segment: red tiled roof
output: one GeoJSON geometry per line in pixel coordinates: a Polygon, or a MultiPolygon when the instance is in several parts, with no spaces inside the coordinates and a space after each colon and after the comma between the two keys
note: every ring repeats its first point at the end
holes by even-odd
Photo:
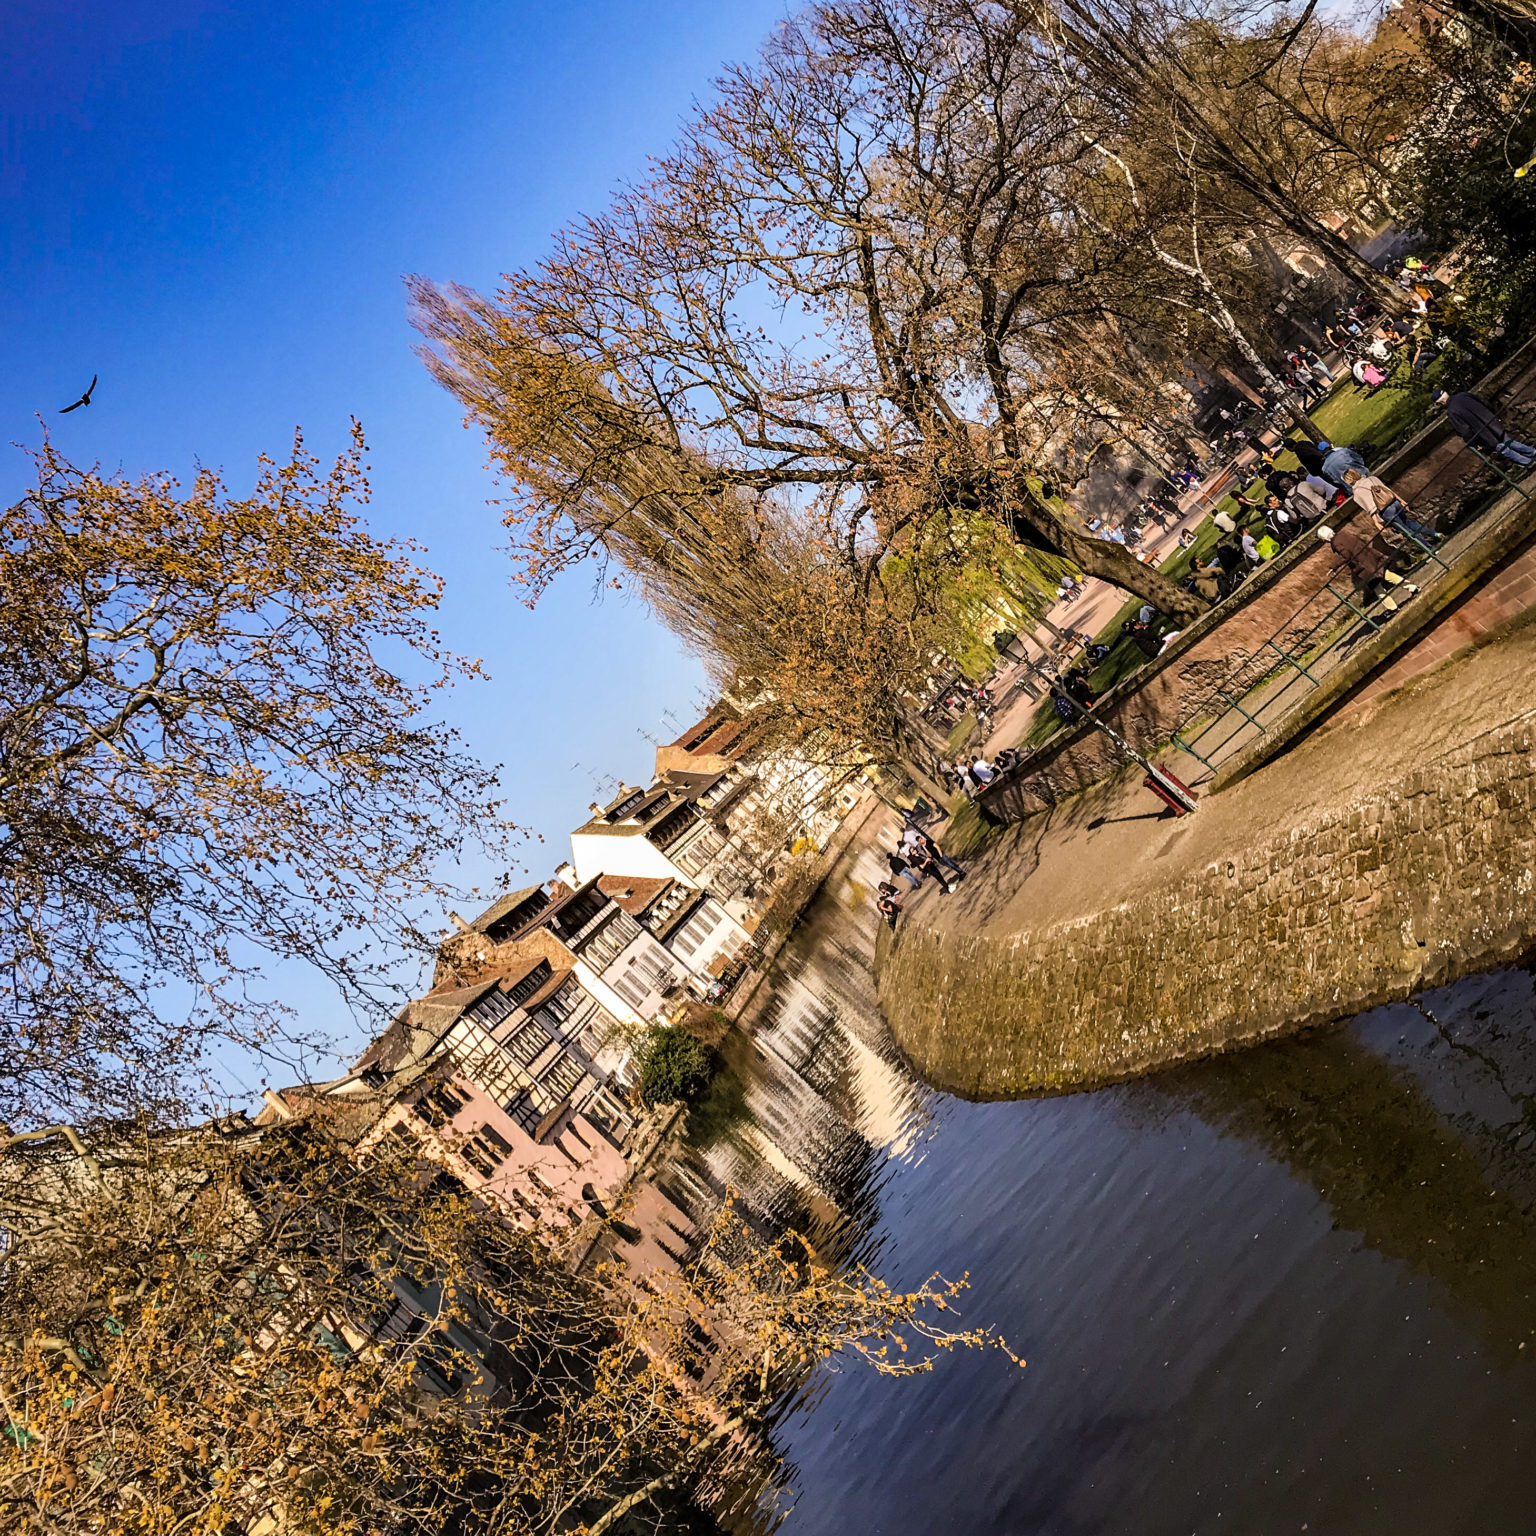
{"type": "Polygon", "coordinates": [[[600,875],[597,880],[598,887],[626,912],[637,917],[644,913],[671,883],[670,878],[600,875]]]}

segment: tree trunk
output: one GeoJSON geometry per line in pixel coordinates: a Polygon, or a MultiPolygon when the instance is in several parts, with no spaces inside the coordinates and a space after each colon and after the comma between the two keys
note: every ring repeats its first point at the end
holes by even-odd
{"type": "Polygon", "coordinates": [[[923,722],[914,720],[910,713],[902,710],[893,722],[892,741],[896,766],[906,773],[921,790],[925,791],[936,807],[947,811],[954,792],[941,784],[935,775],[939,752],[932,745],[923,722]]]}
{"type": "Polygon", "coordinates": [[[1012,509],[1049,549],[1073,561],[1083,571],[1143,599],[1164,614],[1188,623],[1199,617],[1209,606],[1197,596],[1185,591],[1153,567],[1137,561],[1124,546],[1076,531],[1064,516],[1028,492],[1012,509]]]}
{"type": "Polygon", "coordinates": [[[1298,401],[1287,399],[1285,408],[1292,421],[1306,434],[1309,440],[1315,443],[1324,440],[1325,434],[1298,401]]]}

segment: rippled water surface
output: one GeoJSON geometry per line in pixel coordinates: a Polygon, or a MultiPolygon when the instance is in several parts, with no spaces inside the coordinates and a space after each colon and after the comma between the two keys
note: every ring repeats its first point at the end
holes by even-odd
{"type": "Polygon", "coordinates": [[[1174,1536],[1197,1532],[1530,1536],[1536,1520],[1536,990],[1523,969],[1475,979],[1312,1036],[1238,1054],[1130,1086],[1057,1100],[975,1105],[930,1092],[906,1075],[874,1008],[868,966],[874,935],[867,897],[881,869],[866,852],[843,861],[774,976],[752,1045],[735,1051],[741,1092],[666,1173],[673,1190],[701,1211],[726,1183],[741,1189],[765,1229],[792,1220],[901,1285],[970,1270],[967,1321],[993,1323],[1030,1364],[1020,1372],[995,1352],[942,1358],[932,1375],[897,1383],[853,1367],[814,1379],[775,1426],[786,1477],[736,1528],[804,1533],[1013,1533],[1174,1536]]]}

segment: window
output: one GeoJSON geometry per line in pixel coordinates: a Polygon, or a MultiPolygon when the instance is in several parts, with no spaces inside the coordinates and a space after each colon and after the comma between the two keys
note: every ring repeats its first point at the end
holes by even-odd
{"type": "Polygon", "coordinates": [[[532,1020],[527,1020],[517,1032],[508,1038],[504,1045],[506,1052],[517,1065],[526,1071],[551,1043],[549,1032],[532,1020]]]}
{"type": "Polygon", "coordinates": [[[713,930],[717,921],[714,914],[710,909],[710,903],[706,902],[688,921],[676,938],[673,948],[685,958],[692,955],[713,930]]]}
{"type": "Polygon", "coordinates": [[[559,1023],[569,1017],[578,1000],[578,985],[573,981],[567,981],[549,998],[540,1006],[538,1013],[539,1017],[559,1023]]]}
{"type": "Polygon", "coordinates": [[[483,1124],[480,1133],[484,1140],[499,1153],[501,1158],[511,1155],[514,1149],[490,1124],[483,1124]]]}
{"type": "Polygon", "coordinates": [[[627,970],[613,982],[615,992],[633,1006],[638,1007],[644,1002],[650,990],[645,980],[633,970],[627,970]]]}
{"type": "Polygon", "coordinates": [[[513,1121],[530,1136],[534,1134],[542,1117],[542,1113],[534,1101],[530,1092],[524,1090],[506,1105],[506,1112],[513,1121]]]}
{"type": "Polygon", "coordinates": [[[418,1116],[435,1128],[440,1128],[457,1115],[470,1098],[444,1082],[429,1089],[416,1103],[414,1107],[418,1116]]]}
{"type": "Polygon", "coordinates": [[[569,1097],[585,1075],[583,1065],[569,1055],[561,1055],[548,1070],[543,1079],[543,1085],[554,1100],[558,1101],[569,1097]]]}
{"type": "Polygon", "coordinates": [[[513,1002],[498,988],[493,990],[465,1011],[464,1018],[469,1021],[483,1025],[486,1029],[491,1029],[507,1017],[513,1010],[513,1002]]]}
{"type": "Polygon", "coordinates": [[[511,1002],[522,1007],[552,976],[552,967],[547,959],[541,961],[512,987],[509,994],[511,1002]]]}

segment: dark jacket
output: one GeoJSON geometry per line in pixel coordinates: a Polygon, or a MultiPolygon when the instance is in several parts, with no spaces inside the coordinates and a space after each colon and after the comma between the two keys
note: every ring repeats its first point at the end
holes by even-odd
{"type": "Polygon", "coordinates": [[[1297,440],[1287,443],[1304,470],[1314,475],[1320,475],[1325,455],[1315,444],[1302,440],[1297,440]]]}
{"type": "Polygon", "coordinates": [[[1471,393],[1463,392],[1450,397],[1446,405],[1447,416],[1456,433],[1471,446],[1493,449],[1497,447],[1507,434],[1499,418],[1488,405],[1471,393]]]}
{"type": "Polygon", "coordinates": [[[1367,582],[1379,579],[1389,564],[1386,550],[1375,538],[1367,539],[1347,527],[1339,530],[1333,537],[1332,548],[1359,581],[1367,582]]]}

